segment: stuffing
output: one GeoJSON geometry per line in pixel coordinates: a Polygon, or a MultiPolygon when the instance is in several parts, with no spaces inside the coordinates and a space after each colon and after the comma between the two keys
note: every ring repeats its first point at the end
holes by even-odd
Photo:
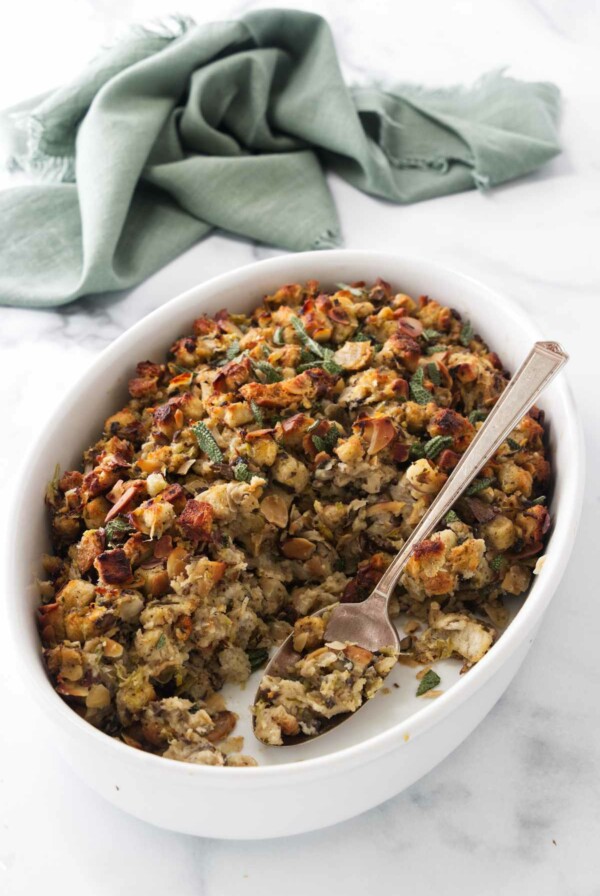
{"type": "Polygon", "coordinates": [[[391,648],[373,652],[351,643],[325,642],[325,632],[329,614],[317,617],[307,617],[296,622],[294,629],[294,647],[301,656],[285,675],[264,675],[261,681],[257,701],[253,708],[255,735],[265,743],[277,745],[298,734],[313,735],[321,733],[327,726],[327,721],[335,716],[356,711],[382,687],[384,680],[396,663],[396,656],[391,648]]]}
{"type": "MultiPolygon", "coordinates": [[[[227,682],[240,686],[267,664],[269,653],[292,632],[299,662],[288,677],[265,677],[254,715],[256,735],[266,744],[277,744],[298,734],[317,734],[334,715],[355,711],[376,693],[397,659],[388,651],[376,656],[354,644],[326,643],[324,609],[368,596],[448,478],[508,381],[501,362],[460,315],[432,298],[414,299],[381,280],[324,290],[314,281],[280,286],[248,315],[223,312],[197,317],[160,362],[143,359],[131,373],[128,402],[98,424],[99,439],[85,450],[78,469],[56,473],[46,493],[54,553],[43,557],[38,620],[46,669],[57,692],[89,723],[129,745],[173,760],[224,767],[252,767],[235,732],[236,718],[219,693],[227,682]]],[[[428,664],[452,656],[466,669],[484,657],[507,620],[505,596],[525,596],[551,524],[544,497],[550,477],[542,415],[534,408],[522,419],[442,525],[415,549],[392,598],[392,614],[412,620],[401,645],[407,661],[428,664]]]]}
{"type": "Polygon", "coordinates": [[[415,656],[422,662],[429,663],[452,656],[457,656],[464,660],[465,667],[472,665],[480,660],[487,652],[492,645],[495,635],[494,629],[463,613],[441,613],[438,603],[432,603],[429,612],[429,626],[415,641],[415,656]]]}
{"type": "Polygon", "coordinates": [[[447,479],[447,475],[435,467],[430,461],[425,458],[421,458],[410,465],[406,472],[406,479],[410,486],[412,491],[417,495],[422,494],[433,495],[438,493],[447,479]]]}
{"type": "Polygon", "coordinates": [[[373,350],[370,342],[353,342],[349,341],[336,351],[333,357],[334,361],[347,370],[352,371],[359,371],[369,366],[373,356],[373,350]]]}

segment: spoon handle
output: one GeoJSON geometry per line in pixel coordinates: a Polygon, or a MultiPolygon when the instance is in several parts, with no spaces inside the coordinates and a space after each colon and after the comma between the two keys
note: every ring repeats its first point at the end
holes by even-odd
{"type": "Polygon", "coordinates": [[[373,598],[377,601],[390,596],[397,581],[416,544],[427,537],[467,487],[530,408],[541,392],[568,360],[568,356],[557,342],[537,342],[498,400],[450,476],[387,570],[367,601],[373,598]]]}

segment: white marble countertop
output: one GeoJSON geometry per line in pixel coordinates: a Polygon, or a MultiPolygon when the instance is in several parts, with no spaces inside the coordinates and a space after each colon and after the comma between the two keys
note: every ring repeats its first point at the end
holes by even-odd
{"type": "MultiPolygon", "coordinates": [[[[180,896],[258,896],[279,892],[294,896],[326,883],[348,896],[362,894],[367,886],[397,892],[460,894],[574,896],[600,895],[600,784],[597,650],[600,608],[591,559],[598,550],[600,476],[594,464],[600,441],[595,375],[600,319],[600,181],[599,60],[600,12],[590,0],[488,0],[427,0],[409,5],[387,0],[317,0],[295,4],[329,16],[348,77],[360,79],[372,76],[437,83],[471,80],[485,70],[506,64],[519,77],[554,80],[564,93],[563,154],[538,174],[485,195],[474,192],[403,208],[371,199],[332,178],[347,246],[415,252],[468,272],[515,297],[550,337],[560,339],[573,357],[567,374],[580,401],[590,460],[584,516],[573,558],[534,646],[507,694],[471,737],[441,765],[406,792],[365,815],[325,831],[280,841],[236,843],[196,839],[156,830],[115,810],[76,781],[48,738],[41,719],[11,669],[10,648],[0,622],[0,689],[3,718],[0,728],[0,892],[9,896],[42,892],[98,896],[129,891],[180,896]]],[[[0,396],[4,436],[0,442],[0,470],[7,490],[24,446],[51,413],[64,390],[108,343],[151,309],[196,282],[275,252],[242,241],[214,235],[130,293],[84,300],[58,311],[0,310],[0,396]]],[[[0,48],[0,108],[66,79],[101,44],[113,39],[125,23],[180,9],[202,21],[235,14],[263,3],[150,0],[23,0],[4,9],[0,48]]]]}

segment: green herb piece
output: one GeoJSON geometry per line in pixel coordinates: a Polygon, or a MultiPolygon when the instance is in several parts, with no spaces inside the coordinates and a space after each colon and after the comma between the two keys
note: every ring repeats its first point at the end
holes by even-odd
{"type": "Polygon", "coordinates": [[[357,287],[353,287],[347,284],[343,283],[337,283],[336,285],[339,290],[344,290],[350,292],[353,296],[358,297],[362,297],[364,293],[364,289],[357,287]]]}
{"type": "Polygon", "coordinates": [[[324,438],[323,438],[315,434],[312,438],[313,443],[318,452],[324,451],[322,452],[328,452],[327,444],[324,438]]]}
{"type": "Polygon", "coordinates": [[[320,360],[317,362],[310,359],[298,366],[299,373],[314,367],[320,367],[332,374],[339,374],[343,373],[343,368],[333,360],[334,353],[331,349],[323,347],[316,342],[306,331],[305,326],[299,318],[295,316],[291,318],[291,322],[301,342],[307,348],[320,360]]]}
{"type": "Polygon", "coordinates": [[[225,353],[228,360],[232,360],[240,354],[240,345],[239,340],[236,339],[230,344],[225,353]]]}
{"type": "Polygon", "coordinates": [[[173,362],[170,362],[170,366],[179,374],[192,374],[194,371],[184,367],[173,362]]]}
{"type": "Polygon", "coordinates": [[[423,386],[424,372],[423,367],[419,367],[412,377],[410,383],[410,393],[415,402],[424,405],[428,403],[431,399],[431,393],[423,386]]]}
{"type": "Polygon", "coordinates": [[[333,359],[334,353],[331,349],[325,347],[323,357],[323,363],[322,365],[326,371],[332,374],[340,374],[344,372],[344,368],[341,366],[333,359]]]}
{"type": "Polygon", "coordinates": [[[105,538],[108,544],[112,544],[117,538],[117,537],[131,533],[133,530],[130,524],[125,520],[117,517],[109,521],[104,528],[105,534],[105,538]]]}
{"type": "Polygon", "coordinates": [[[271,350],[267,343],[263,343],[261,346],[261,351],[263,355],[263,357],[268,358],[271,352],[271,350]]]}
{"type": "Polygon", "coordinates": [[[416,442],[410,445],[409,452],[409,458],[414,459],[419,459],[425,457],[425,450],[424,445],[419,442],[416,442]]]}
{"type": "Polygon", "coordinates": [[[541,505],[545,504],[546,500],[546,496],[542,495],[531,501],[530,504],[532,506],[541,505]]]}
{"type": "Polygon", "coordinates": [[[161,634],[155,646],[159,650],[165,646],[166,642],[166,637],[164,633],[161,633],[161,634]]]}
{"type": "Polygon", "coordinates": [[[424,328],[421,334],[426,341],[429,342],[442,336],[442,333],[432,328],[424,328]]]}
{"type": "Polygon", "coordinates": [[[223,454],[205,423],[199,422],[191,426],[200,448],[209,458],[214,463],[219,463],[224,461],[223,454]]]}
{"type": "Polygon", "coordinates": [[[474,336],[474,330],[472,325],[470,321],[466,321],[461,330],[459,338],[460,343],[465,347],[468,347],[470,343],[474,336]]]}
{"type": "Polygon", "coordinates": [[[441,680],[440,676],[433,670],[429,670],[420,681],[416,692],[416,696],[420,696],[435,688],[440,684],[441,680]]]}
{"type": "Polygon", "coordinates": [[[268,650],[265,648],[253,648],[246,651],[250,664],[251,671],[254,672],[266,662],[268,658],[268,650]]]}
{"type": "Polygon", "coordinates": [[[435,354],[441,352],[447,351],[447,346],[440,344],[432,345],[426,347],[425,351],[426,355],[430,356],[435,354]]]}
{"type": "Polygon", "coordinates": [[[273,344],[280,346],[284,345],[283,328],[281,327],[277,327],[274,333],[273,338],[273,344]]]}
{"type": "Polygon", "coordinates": [[[239,462],[233,467],[234,477],[237,481],[251,482],[252,474],[247,464],[243,462],[239,462]]]}
{"type": "Polygon", "coordinates": [[[436,364],[430,361],[427,365],[427,374],[430,380],[434,385],[439,386],[441,385],[441,377],[440,372],[436,364]]]}
{"type": "Polygon", "coordinates": [[[298,373],[301,373],[311,369],[320,368],[325,370],[331,374],[336,375],[341,375],[345,369],[332,359],[333,353],[330,349],[326,349],[325,352],[330,353],[323,359],[316,359],[300,365],[296,368],[298,373]]]}
{"type": "Polygon", "coordinates": [[[56,464],[54,469],[52,478],[47,485],[45,495],[45,499],[48,504],[53,505],[58,495],[58,491],[60,478],[60,465],[56,464]]]}
{"type": "Polygon", "coordinates": [[[517,442],[513,439],[509,437],[508,439],[507,437],[507,442],[510,448],[514,451],[522,450],[521,449],[521,447],[518,442],[517,442]]]}
{"type": "Polygon", "coordinates": [[[300,364],[314,363],[315,359],[312,352],[306,348],[302,346],[299,361],[300,364]]]}
{"type": "Polygon", "coordinates": [[[318,451],[323,451],[330,454],[340,438],[339,430],[335,427],[331,427],[324,436],[312,435],[312,440],[315,447],[318,451]]]}
{"type": "Polygon", "coordinates": [[[254,369],[260,371],[265,377],[267,383],[273,383],[280,382],[284,379],[282,375],[273,365],[266,361],[259,361],[253,362],[254,369]]]}
{"type": "Polygon", "coordinates": [[[262,412],[260,408],[254,399],[251,399],[249,404],[254,418],[256,422],[259,426],[262,426],[264,421],[262,412]]]}
{"type": "Polygon", "coordinates": [[[362,331],[358,331],[347,341],[354,342],[371,342],[374,352],[378,352],[383,347],[381,343],[377,342],[374,337],[369,335],[362,331]]]}
{"type": "Polygon", "coordinates": [[[453,443],[453,439],[449,436],[435,436],[424,444],[424,454],[426,458],[433,459],[438,456],[441,452],[443,450],[453,443]]]}
{"type": "Polygon", "coordinates": [[[291,323],[295,330],[301,342],[314,353],[317,357],[322,358],[324,357],[323,349],[307,332],[303,323],[297,316],[292,316],[291,323]]]}
{"type": "Polygon", "coordinates": [[[481,410],[477,409],[470,412],[468,416],[468,421],[474,425],[478,422],[486,419],[488,415],[488,412],[481,410]]]}
{"type": "Polygon", "coordinates": [[[500,554],[493,558],[490,564],[491,569],[495,571],[495,572],[499,572],[503,567],[506,563],[506,558],[500,554]]]}
{"type": "Polygon", "coordinates": [[[444,524],[448,525],[455,522],[460,522],[460,519],[457,513],[452,509],[444,516],[444,524]]]}
{"type": "Polygon", "coordinates": [[[488,478],[475,479],[467,489],[465,493],[468,497],[469,496],[475,495],[487,488],[494,482],[494,477],[486,477],[488,478]]]}

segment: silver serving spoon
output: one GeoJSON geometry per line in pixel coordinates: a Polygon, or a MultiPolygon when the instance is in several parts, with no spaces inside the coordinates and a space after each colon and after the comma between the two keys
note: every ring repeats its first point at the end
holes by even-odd
{"type": "MultiPolygon", "coordinates": [[[[337,605],[332,612],[325,633],[325,641],[351,642],[373,652],[391,647],[400,652],[399,635],[389,617],[388,605],[395,586],[416,544],[428,536],[530,408],[538,396],[568,360],[568,356],[556,342],[537,342],[500,397],[446,482],[369,597],[359,603],[337,605]]],[[[263,674],[267,675],[286,676],[301,657],[293,648],[293,634],[291,634],[272,657],[263,674]]],[[[329,719],[318,735],[299,735],[285,738],[283,745],[299,744],[320,736],[350,718],[354,713],[344,713],[329,719]]],[[[254,701],[260,700],[260,685],[254,701]]],[[[322,615],[326,608],[313,615],[322,615]]]]}

